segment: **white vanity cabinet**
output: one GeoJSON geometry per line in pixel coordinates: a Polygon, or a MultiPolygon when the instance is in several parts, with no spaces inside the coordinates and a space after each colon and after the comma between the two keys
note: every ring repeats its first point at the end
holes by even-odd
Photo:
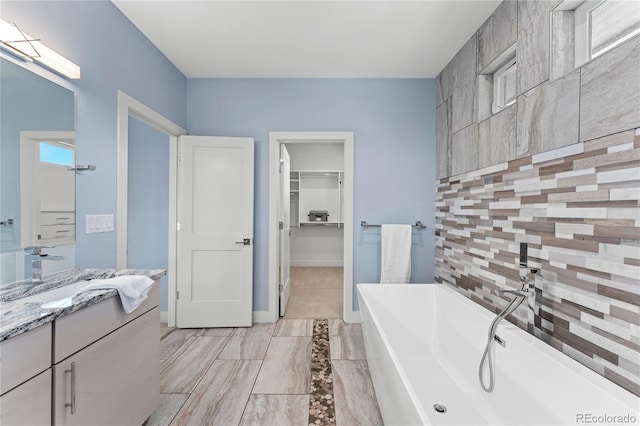
{"type": "Polygon", "coordinates": [[[0,424],[4,426],[45,426],[51,424],[51,406],[52,400],[51,385],[52,379],[51,368],[48,369],[0,397],[0,424]]]}
{"type": "Polygon", "coordinates": [[[55,385],[54,390],[54,407],[55,425],[141,425],[159,404],[159,308],[157,307],[54,366],[55,385]]]}
{"type": "Polygon", "coordinates": [[[122,309],[118,297],[113,297],[56,321],[54,356],[54,395],[53,405],[54,425],[141,425],[159,404],[160,341],[159,286],[157,281],[147,299],[137,310],[127,316],[122,309]]]}
{"type": "Polygon", "coordinates": [[[159,281],[157,280],[145,301],[131,314],[125,314],[118,296],[111,297],[6,340],[0,343],[0,426],[81,425],[131,425],[140,426],[160,404],[160,342],[159,281]]]}
{"type": "Polygon", "coordinates": [[[24,333],[0,343],[0,424],[4,426],[23,425],[49,425],[51,421],[51,357],[52,325],[49,323],[24,333]]]}

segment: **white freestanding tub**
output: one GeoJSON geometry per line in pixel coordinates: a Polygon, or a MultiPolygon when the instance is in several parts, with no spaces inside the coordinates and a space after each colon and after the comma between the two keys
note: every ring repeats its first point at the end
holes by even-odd
{"type": "Polygon", "coordinates": [[[494,344],[495,387],[492,393],[483,392],[478,379],[478,367],[485,346],[489,325],[495,315],[445,285],[359,284],[358,291],[368,365],[385,425],[513,425],[638,424],[640,416],[640,399],[564,354],[508,322],[503,320],[496,333],[507,342],[505,347],[494,344]],[[434,409],[434,404],[444,405],[447,411],[441,414],[434,409]]]}

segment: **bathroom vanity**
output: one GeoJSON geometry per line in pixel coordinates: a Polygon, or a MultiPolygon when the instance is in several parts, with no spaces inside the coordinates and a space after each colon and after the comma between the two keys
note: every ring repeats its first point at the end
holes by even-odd
{"type": "Polygon", "coordinates": [[[4,299],[0,306],[0,403],[1,407],[0,425],[141,425],[159,404],[159,357],[160,349],[159,280],[164,270],[85,271],[62,273],[42,284],[44,292],[27,291],[28,296],[18,298],[16,287],[0,291],[0,299],[4,299]],[[69,306],[45,309],[38,300],[92,276],[103,277],[132,274],[146,275],[156,281],[144,302],[131,315],[124,312],[116,290],[90,290],[74,296],[69,306]]]}

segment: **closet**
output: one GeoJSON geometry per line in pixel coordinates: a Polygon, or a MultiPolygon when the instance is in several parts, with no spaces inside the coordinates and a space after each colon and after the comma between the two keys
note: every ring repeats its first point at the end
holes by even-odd
{"type": "Polygon", "coordinates": [[[343,189],[344,172],[343,167],[344,161],[343,144],[286,144],[291,158],[290,184],[291,218],[292,233],[291,238],[291,267],[302,266],[332,267],[343,266],[343,189]]]}

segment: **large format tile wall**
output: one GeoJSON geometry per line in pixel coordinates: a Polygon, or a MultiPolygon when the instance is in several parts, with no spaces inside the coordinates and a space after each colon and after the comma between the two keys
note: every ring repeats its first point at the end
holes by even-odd
{"type": "MultiPolygon", "coordinates": [[[[551,13],[558,1],[504,1],[438,76],[437,135],[437,184],[436,281],[450,284],[471,299],[493,311],[499,311],[509,299],[497,294],[498,288],[518,286],[518,254],[520,241],[529,243],[532,264],[541,267],[542,275],[535,284],[542,295],[543,307],[536,324],[546,342],[628,390],[640,396],[640,166],[640,36],[630,40],[571,72],[550,79],[550,69],[554,67],[555,47],[557,34],[551,34],[551,13]],[[493,115],[485,99],[490,95],[488,68],[512,45],[516,46],[517,70],[517,103],[493,115]]],[[[522,307],[511,320],[526,329],[526,308],[522,307]]]]}

